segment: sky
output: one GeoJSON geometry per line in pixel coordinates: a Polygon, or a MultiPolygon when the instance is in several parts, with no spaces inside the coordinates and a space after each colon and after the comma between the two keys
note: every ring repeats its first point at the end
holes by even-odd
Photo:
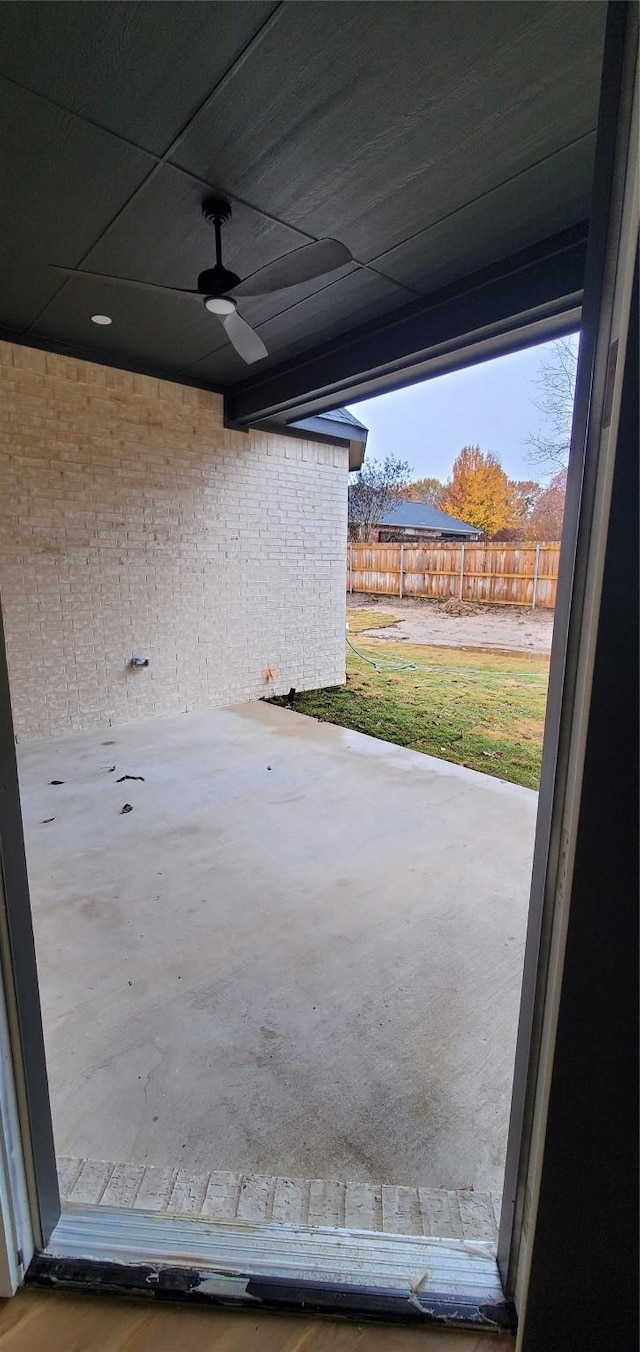
{"type": "Polygon", "coordinates": [[[380,460],[390,453],[411,463],[414,478],[432,476],[444,480],[449,477],[454,459],[463,446],[479,444],[481,451],[497,453],[509,478],[547,480],[549,476],[526,460],[528,435],[544,430],[545,420],[535,404],[538,393],[536,379],[542,361],[554,344],[546,344],[497,358],[467,369],[431,379],[400,391],[384,394],[349,406],[350,410],[369,430],[367,458],[380,460]]]}

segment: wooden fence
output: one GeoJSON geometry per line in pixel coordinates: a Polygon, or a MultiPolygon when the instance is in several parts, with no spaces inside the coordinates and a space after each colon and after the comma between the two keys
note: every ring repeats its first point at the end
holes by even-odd
{"type": "Polygon", "coordinates": [[[473,603],[497,605],[513,605],[551,610],[555,608],[560,543],[492,543],[442,544],[435,543],[417,546],[401,544],[382,545],[349,544],[347,556],[347,591],[402,597],[424,597],[441,600],[453,597],[473,603]]]}

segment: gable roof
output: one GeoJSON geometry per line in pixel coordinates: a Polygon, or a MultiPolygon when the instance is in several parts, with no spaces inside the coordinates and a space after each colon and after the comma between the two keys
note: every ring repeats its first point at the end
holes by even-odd
{"type": "Polygon", "coordinates": [[[345,408],[339,408],[293,421],[287,425],[300,431],[305,431],[319,438],[349,446],[349,471],[354,472],[361,468],[364,458],[368,434],[368,429],[345,408]]]}
{"type": "Polygon", "coordinates": [[[343,407],[336,409],[324,412],[320,415],[323,419],[346,423],[365,431],[369,430],[347,409],[343,407]]]}
{"type": "Polygon", "coordinates": [[[380,521],[379,525],[390,527],[425,528],[445,531],[452,534],[480,533],[476,527],[463,522],[444,513],[430,504],[423,502],[402,500],[396,502],[386,510],[380,521]]]}

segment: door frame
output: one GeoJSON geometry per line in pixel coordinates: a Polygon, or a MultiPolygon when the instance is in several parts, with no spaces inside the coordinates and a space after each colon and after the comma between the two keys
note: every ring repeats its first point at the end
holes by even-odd
{"type": "Polygon", "coordinates": [[[535,1216],[563,969],[605,557],[626,347],[638,238],[638,26],[636,6],[615,2],[609,5],[594,174],[593,212],[588,245],[583,308],[549,685],[527,937],[497,1261],[505,1288],[523,1308],[535,1216]]]}
{"type": "MultiPolygon", "coordinates": [[[[3,621],[0,608],[0,1079],[0,1154],[7,1162],[4,1182],[0,1171],[0,1196],[6,1184],[13,1219],[4,1243],[10,1252],[11,1285],[19,1277],[15,1255],[17,1249],[23,1255],[18,1267],[28,1264],[34,1249],[45,1246],[60,1216],[60,1202],[31,911],[3,621]]],[[[0,1283],[0,1297],[5,1293],[0,1283]]]]}

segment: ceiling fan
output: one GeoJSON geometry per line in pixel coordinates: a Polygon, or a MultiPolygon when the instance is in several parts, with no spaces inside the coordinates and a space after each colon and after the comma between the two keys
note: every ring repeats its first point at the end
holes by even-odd
{"type": "Polygon", "coordinates": [[[216,264],[199,274],[196,288],[188,289],[165,286],[127,278],[95,273],[81,269],[53,266],[71,276],[83,277],[201,300],[207,310],[219,320],[233,346],[244,361],[250,364],[268,355],[266,347],[259,336],[237,312],[237,298],[260,296],[295,286],[332,272],[351,261],[352,255],[346,246],[334,239],[327,238],[307,244],[279,258],[243,279],[222,264],[221,225],[231,217],[231,205],[225,199],[212,197],[202,203],[204,218],[215,226],[216,264]]]}

